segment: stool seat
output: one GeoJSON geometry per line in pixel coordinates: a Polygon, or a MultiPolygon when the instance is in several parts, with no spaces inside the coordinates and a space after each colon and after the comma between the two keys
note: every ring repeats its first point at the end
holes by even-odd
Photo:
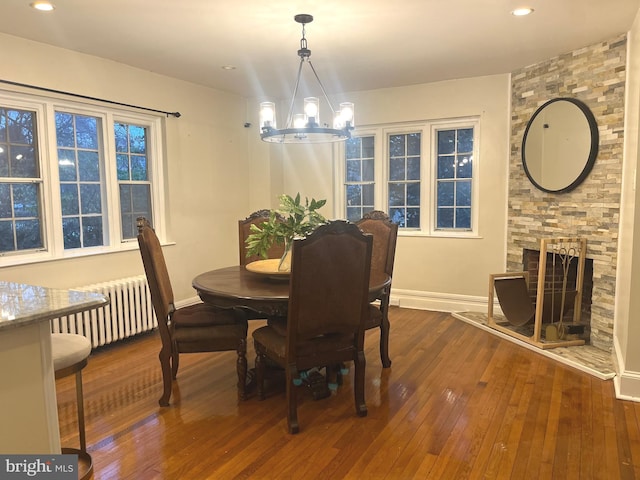
{"type": "Polygon", "coordinates": [[[92,477],[93,467],[91,456],[87,453],[86,446],[82,381],[82,375],[81,371],[87,364],[87,359],[91,352],[91,343],[88,338],[77,334],[67,334],[51,333],[53,365],[56,379],[62,378],[72,374],[76,374],[76,393],[80,449],[70,448],[62,448],[62,454],[78,454],[78,461],[79,479],[86,480],[92,477]]]}
{"type": "Polygon", "coordinates": [[[51,334],[52,342],[53,363],[56,374],[56,378],[60,378],[75,372],[67,370],[71,367],[81,363],[87,359],[91,352],[91,343],[88,338],[77,334],[66,334],[55,333],[51,334]],[[66,372],[66,375],[61,374],[66,372]]]}

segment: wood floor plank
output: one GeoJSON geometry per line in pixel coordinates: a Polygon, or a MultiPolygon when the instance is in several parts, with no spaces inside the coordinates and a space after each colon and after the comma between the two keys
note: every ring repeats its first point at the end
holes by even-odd
{"type": "MultiPolygon", "coordinates": [[[[390,369],[380,368],[378,331],[367,332],[365,341],[367,418],[356,417],[353,396],[353,371],[331,398],[315,401],[308,391],[301,390],[299,413],[301,432],[293,436],[286,432],[284,393],[274,393],[262,402],[253,397],[238,403],[235,387],[235,353],[183,355],[169,408],[158,407],[162,384],[158,358],[159,340],[155,332],[96,350],[83,372],[88,446],[94,461],[94,480],[217,479],[463,479],[640,479],[640,405],[616,399],[612,382],[599,380],[442,313],[395,308],[391,310],[390,369]]],[[[69,377],[56,381],[62,445],[78,445],[73,378],[69,377]]],[[[247,357],[253,365],[254,354],[251,343],[247,357]]],[[[260,324],[252,321],[250,332],[260,324]]]]}

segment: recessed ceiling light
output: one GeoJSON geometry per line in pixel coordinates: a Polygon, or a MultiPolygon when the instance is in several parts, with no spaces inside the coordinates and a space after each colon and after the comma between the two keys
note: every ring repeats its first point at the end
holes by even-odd
{"type": "Polygon", "coordinates": [[[235,70],[236,68],[235,66],[231,65],[224,65],[220,67],[224,70],[235,70]]]}
{"type": "Polygon", "coordinates": [[[530,14],[534,11],[532,8],[526,7],[521,7],[523,8],[518,8],[512,11],[513,16],[525,16],[530,14]]]}
{"type": "Polygon", "coordinates": [[[51,11],[55,8],[53,4],[48,1],[36,1],[32,3],[31,2],[30,6],[35,9],[42,11],[51,11]]]}

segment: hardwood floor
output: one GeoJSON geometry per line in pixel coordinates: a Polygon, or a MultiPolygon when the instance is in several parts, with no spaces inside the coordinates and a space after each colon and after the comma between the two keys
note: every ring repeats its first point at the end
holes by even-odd
{"type": "MultiPolygon", "coordinates": [[[[88,447],[94,462],[94,479],[320,479],[624,479],[640,478],[640,404],[615,399],[613,382],[599,380],[483,331],[443,313],[394,308],[390,311],[392,368],[382,369],[378,352],[379,333],[371,331],[366,334],[366,398],[369,416],[361,419],[355,415],[351,371],[336,394],[316,402],[308,391],[300,391],[300,434],[290,436],[286,431],[284,393],[275,394],[260,402],[254,396],[239,404],[235,397],[235,356],[234,352],[183,355],[170,407],[158,407],[162,386],[158,359],[159,341],[155,333],[95,351],[83,373],[88,447]]],[[[73,377],[57,380],[62,445],[77,446],[73,377]]],[[[250,365],[254,359],[252,345],[249,354],[250,365]]]]}

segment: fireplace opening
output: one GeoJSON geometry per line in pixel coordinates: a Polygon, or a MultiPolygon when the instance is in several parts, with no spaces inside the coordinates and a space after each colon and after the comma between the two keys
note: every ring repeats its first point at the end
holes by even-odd
{"type": "MultiPolygon", "coordinates": [[[[593,259],[585,258],[581,303],[580,320],[581,329],[585,331],[580,336],[588,342],[590,331],[591,309],[593,285],[593,259]]],[[[562,290],[564,278],[563,266],[557,257],[551,252],[547,252],[544,285],[545,292],[555,291],[557,295],[562,290]]],[[[540,263],[540,250],[523,249],[523,271],[529,272],[529,295],[533,303],[536,303],[537,295],[538,275],[540,263]]],[[[578,258],[574,257],[570,261],[567,269],[566,292],[575,292],[577,285],[578,258]]],[[[566,309],[562,318],[568,324],[573,323],[573,302],[569,302],[570,306],[566,309]]],[[[556,322],[560,315],[558,307],[555,312],[549,312],[542,316],[544,321],[554,317],[556,322]]],[[[545,311],[549,303],[545,299],[545,311]]]]}

